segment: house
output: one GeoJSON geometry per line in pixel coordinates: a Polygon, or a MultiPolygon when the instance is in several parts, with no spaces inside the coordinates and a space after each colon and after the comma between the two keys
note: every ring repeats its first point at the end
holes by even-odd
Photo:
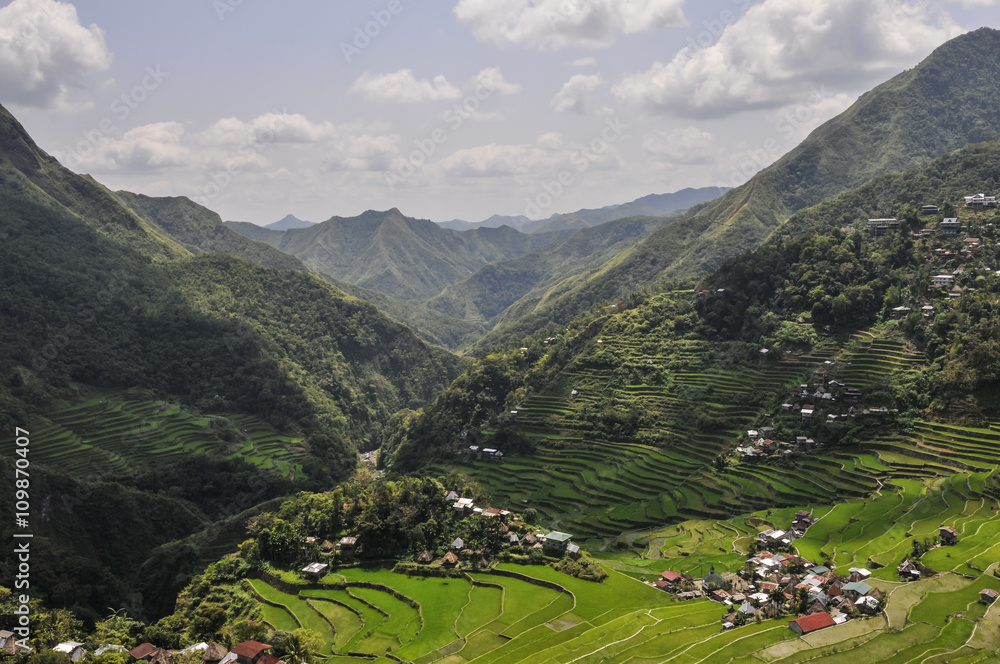
{"type": "Polygon", "coordinates": [[[720,589],[716,589],[708,594],[708,597],[713,600],[724,603],[730,600],[730,594],[726,590],[720,589]]]}
{"type": "Polygon", "coordinates": [[[939,214],[939,207],[935,205],[922,205],[920,211],[920,215],[939,214]]]}
{"type": "Polygon", "coordinates": [[[521,539],[521,546],[525,548],[529,548],[534,546],[538,543],[538,539],[533,533],[529,533],[522,538],[521,539]]]}
{"type": "Polygon", "coordinates": [[[900,226],[898,219],[894,218],[882,218],[878,219],[869,219],[867,222],[867,230],[872,237],[883,237],[899,230],[900,226]]]}
{"type": "Polygon", "coordinates": [[[842,585],[841,589],[845,595],[853,600],[859,597],[866,596],[873,590],[872,586],[865,582],[860,581],[858,582],[852,582],[842,585]]]}
{"type": "Polygon", "coordinates": [[[457,565],[459,561],[458,556],[454,552],[450,551],[443,556],[441,563],[441,567],[453,567],[457,565]]]}
{"type": "Polygon", "coordinates": [[[571,542],[566,545],[566,554],[575,559],[579,559],[581,556],[581,550],[579,546],[571,542]]]}
{"type": "Polygon", "coordinates": [[[474,502],[472,498],[459,498],[453,505],[453,509],[458,513],[465,515],[470,514],[475,507],[474,502]]]}
{"type": "Polygon", "coordinates": [[[939,529],[939,537],[941,545],[953,545],[957,543],[958,539],[958,533],[953,527],[947,526],[941,526],[939,529]]]}
{"type": "Polygon", "coordinates": [[[972,238],[970,237],[963,240],[965,247],[979,247],[981,242],[979,238],[972,238]]]}
{"type": "Polygon", "coordinates": [[[815,406],[811,404],[803,406],[801,412],[801,416],[805,419],[811,418],[815,412],[815,406]]]}
{"type": "Polygon", "coordinates": [[[872,615],[878,611],[879,604],[879,600],[871,596],[861,596],[854,603],[855,607],[864,614],[872,615]]]}
{"type": "Polygon", "coordinates": [[[280,659],[268,652],[273,646],[255,641],[251,640],[242,642],[236,646],[230,652],[236,656],[235,660],[237,664],[282,664],[280,659]]]}
{"type": "Polygon", "coordinates": [[[456,549],[454,550],[459,550],[464,549],[465,545],[464,541],[460,538],[456,538],[451,544],[451,548],[456,549]]]}
{"type": "Polygon", "coordinates": [[[509,542],[511,546],[520,546],[520,541],[519,536],[515,533],[510,533],[509,542]]]}
{"type": "Polygon", "coordinates": [[[355,552],[358,538],[350,536],[343,536],[338,543],[337,549],[341,556],[345,558],[352,558],[355,552]]]}
{"type": "Polygon", "coordinates": [[[202,664],[216,664],[227,656],[227,650],[221,645],[212,640],[208,645],[202,656],[202,664]]]}
{"type": "Polygon", "coordinates": [[[135,660],[149,660],[159,649],[159,648],[150,643],[146,642],[137,646],[129,651],[129,655],[135,660]]]}
{"type": "Polygon", "coordinates": [[[852,403],[860,403],[863,398],[863,392],[860,388],[854,387],[844,389],[842,397],[845,402],[852,403]]]}
{"type": "Polygon", "coordinates": [[[979,193],[979,194],[964,197],[964,200],[967,207],[974,208],[984,208],[997,207],[998,203],[995,196],[989,196],[979,193]]]}
{"type": "Polygon", "coordinates": [[[683,580],[683,576],[681,574],[671,571],[665,571],[661,573],[661,579],[670,585],[674,585],[679,584],[683,580]]]}
{"type": "Polygon", "coordinates": [[[955,279],[954,275],[946,274],[940,274],[932,277],[932,284],[937,287],[948,288],[953,287],[955,279]]]}
{"type": "Polygon", "coordinates": [[[325,574],[329,567],[329,565],[324,563],[315,562],[309,564],[301,570],[304,574],[316,580],[320,578],[325,574]]]}
{"type": "Polygon", "coordinates": [[[897,568],[898,574],[902,577],[908,580],[919,579],[921,574],[916,565],[908,560],[904,560],[897,568]]]}
{"type": "Polygon", "coordinates": [[[83,643],[68,641],[57,644],[57,645],[52,648],[52,651],[66,654],[75,662],[81,660],[86,651],[83,643]]]}
{"type": "Polygon", "coordinates": [[[892,309],[891,314],[892,319],[899,320],[907,317],[911,312],[911,308],[903,306],[899,306],[892,309]]]}
{"type": "Polygon", "coordinates": [[[980,601],[986,604],[991,604],[995,602],[1000,594],[995,590],[990,588],[986,588],[980,591],[980,601]]]}
{"type": "Polygon", "coordinates": [[[557,531],[553,531],[545,535],[544,542],[544,549],[548,552],[562,553],[566,551],[567,547],[573,535],[557,531]]]}
{"type": "Polygon", "coordinates": [[[456,491],[452,490],[445,494],[445,500],[449,502],[453,502],[459,500],[460,496],[456,491]]]}
{"type": "MultiPolygon", "coordinates": [[[[714,566],[712,566],[709,573],[703,578],[702,587],[706,589],[721,588],[729,589],[733,585],[715,571],[714,566]]],[[[727,592],[726,594],[727,598],[729,595],[727,592]]]]}
{"type": "Polygon", "coordinates": [[[789,621],[789,627],[792,631],[801,636],[832,626],[836,624],[833,618],[827,612],[819,612],[795,620],[789,621]]]}
{"type": "Polygon", "coordinates": [[[429,550],[425,550],[419,554],[416,559],[416,562],[420,564],[430,564],[433,560],[433,556],[429,550]]]}
{"type": "Polygon", "coordinates": [[[864,581],[871,577],[872,573],[868,569],[864,568],[850,568],[849,571],[851,575],[851,581],[864,581]]]}
{"type": "Polygon", "coordinates": [[[939,225],[942,235],[951,236],[957,235],[961,231],[962,225],[957,218],[945,218],[939,225]]]}

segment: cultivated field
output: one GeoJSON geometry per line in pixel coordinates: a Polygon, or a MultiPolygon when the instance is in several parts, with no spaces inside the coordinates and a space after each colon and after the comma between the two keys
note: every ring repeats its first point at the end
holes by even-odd
{"type": "Polygon", "coordinates": [[[32,451],[35,460],[81,476],[113,472],[120,473],[195,454],[208,454],[228,458],[239,458],[262,469],[270,469],[287,477],[301,477],[304,454],[300,439],[283,436],[261,420],[245,415],[231,415],[226,418],[236,437],[231,443],[222,439],[213,428],[212,418],[195,416],[176,405],[160,401],[148,401],[125,398],[118,395],[103,395],[49,414],[52,424],[38,429],[32,451]]]}

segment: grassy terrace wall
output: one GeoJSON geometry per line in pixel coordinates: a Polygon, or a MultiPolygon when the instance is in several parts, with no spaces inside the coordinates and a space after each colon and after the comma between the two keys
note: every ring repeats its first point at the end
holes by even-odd
{"type": "Polygon", "coordinates": [[[137,400],[115,395],[104,395],[56,411],[50,415],[51,425],[39,428],[33,455],[37,462],[51,464],[74,474],[87,475],[97,472],[127,472],[140,464],[152,464],[194,454],[209,454],[229,458],[240,458],[262,469],[270,469],[286,477],[302,477],[302,460],[305,456],[301,439],[284,436],[262,421],[247,415],[231,415],[226,418],[237,431],[239,442],[228,442],[219,438],[211,428],[212,418],[193,415],[177,406],[160,401],[137,400]]]}

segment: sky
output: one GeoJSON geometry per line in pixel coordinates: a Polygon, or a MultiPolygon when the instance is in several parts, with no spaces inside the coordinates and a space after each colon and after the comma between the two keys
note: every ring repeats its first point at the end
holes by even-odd
{"type": "Polygon", "coordinates": [[[410,217],[478,221],[497,214],[539,218],[692,187],[741,185],[871,88],[920,62],[938,45],[973,28],[1000,27],[1000,0],[351,0],[172,0],[168,3],[145,0],[0,0],[0,102],[14,114],[41,147],[74,171],[89,174],[107,186],[154,196],[187,196],[231,220],[268,224],[290,214],[315,222],[395,207],[410,217]]]}

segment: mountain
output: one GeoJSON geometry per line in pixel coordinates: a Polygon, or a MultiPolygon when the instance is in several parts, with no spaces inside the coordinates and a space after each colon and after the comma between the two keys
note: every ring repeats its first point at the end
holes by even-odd
{"type": "Polygon", "coordinates": [[[608,222],[576,231],[568,238],[515,258],[498,261],[482,268],[465,280],[447,287],[438,295],[427,302],[429,309],[454,318],[480,324],[484,333],[507,317],[517,317],[518,311],[534,307],[554,285],[589,271],[609,260],[670,221],[664,217],[636,217],[608,222]]]}
{"type": "Polygon", "coordinates": [[[182,245],[193,254],[208,252],[224,253],[244,259],[261,266],[282,270],[308,270],[299,259],[283,253],[264,243],[251,240],[233,231],[224,224],[218,214],[195,203],[186,197],[158,198],[122,191],[114,193],[118,199],[146,221],[182,245]]]}
{"type": "Polygon", "coordinates": [[[506,225],[526,233],[546,232],[560,230],[585,228],[628,217],[669,215],[718,198],[729,189],[725,187],[705,187],[703,188],[687,188],[673,193],[648,195],[627,203],[607,206],[597,209],[582,209],[572,213],[554,214],[546,219],[533,220],[524,216],[507,216],[495,215],[486,220],[476,223],[459,220],[453,220],[439,223],[442,227],[458,230],[467,230],[484,227],[496,227],[506,225]]]}
{"type": "Polygon", "coordinates": [[[522,215],[514,216],[494,215],[487,219],[479,222],[469,222],[457,219],[439,223],[440,227],[461,231],[472,230],[478,228],[498,228],[505,225],[520,231],[525,232],[524,228],[529,227],[538,222],[522,215]]]}
{"type": "MultiPolygon", "coordinates": [[[[234,247],[213,218],[204,223],[204,210],[183,199],[152,199],[122,194],[154,221],[147,221],[93,179],[74,174],[38,148],[10,112],[0,106],[0,280],[0,310],[5,312],[0,349],[0,430],[11,437],[16,426],[32,431],[32,469],[69,474],[81,481],[77,499],[98,484],[110,498],[86,531],[66,542],[76,552],[62,561],[63,588],[76,589],[75,601],[96,611],[127,604],[125,597],[89,591],[95,579],[114,578],[121,582],[102,586],[112,593],[138,585],[137,569],[155,547],[218,518],[286,492],[328,485],[352,473],[360,450],[374,447],[393,413],[428,402],[459,373],[465,362],[447,351],[422,343],[410,330],[312,274],[268,268],[226,254],[191,251],[168,235],[234,247]],[[148,537],[115,520],[132,503],[139,514],[168,518],[148,537]],[[154,506],[164,493],[162,511],[154,506]]],[[[35,497],[52,508],[34,525],[36,538],[59,538],[58,526],[72,519],[73,495],[59,494],[59,480],[50,492],[35,497]]],[[[244,245],[274,258],[271,249],[244,245]]]]}
{"type": "Polygon", "coordinates": [[[298,219],[293,215],[290,214],[278,221],[267,225],[264,227],[272,230],[281,231],[304,228],[308,228],[315,223],[298,219]]]}
{"type": "Polygon", "coordinates": [[[430,221],[405,217],[396,208],[385,212],[369,211],[352,218],[335,217],[309,228],[281,232],[250,227],[246,224],[230,224],[230,228],[299,258],[322,274],[368,289],[379,291],[402,300],[423,301],[435,296],[448,286],[466,278],[485,265],[503,259],[518,256],[565,237],[569,233],[527,235],[505,226],[497,228],[479,228],[465,232],[446,229],[430,221]]]}
{"type": "Polygon", "coordinates": [[[511,321],[484,339],[481,348],[505,339],[520,338],[549,321],[567,321],[583,307],[612,299],[667,278],[707,274],[727,258],[756,247],[797,211],[882,174],[894,172],[972,143],[996,139],[1000,134],[1000,108],[990,94],[1000,76],[1000,31],[983,28],[948,41],[918,65],[861,96],[849,109],[815,129],[800,145],[742,185],[725,193],[720,199],[659,230],[584,279],[574,279],[555,289],[545,302],[518,321],[511,321]]]}

